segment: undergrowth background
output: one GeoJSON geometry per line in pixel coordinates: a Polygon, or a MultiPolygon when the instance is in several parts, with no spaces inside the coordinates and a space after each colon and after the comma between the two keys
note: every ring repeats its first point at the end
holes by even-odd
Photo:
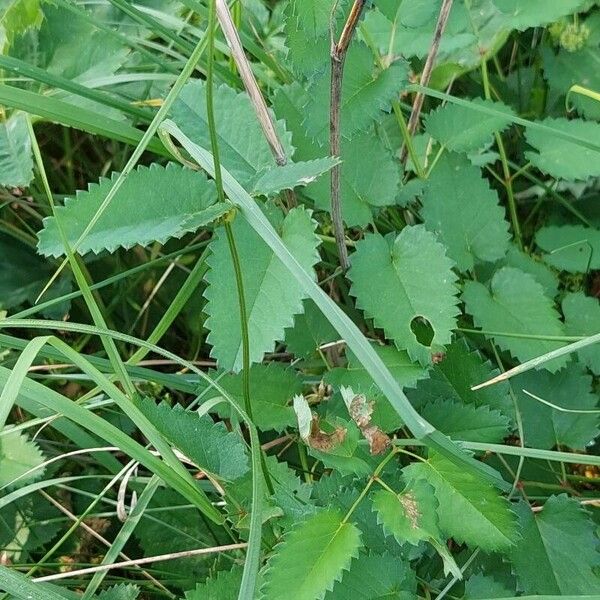
{"type": "Polygon", "coordinates": [[[592,0],[286,0],[180,0],[0,0],[0,592],[3,598],[134,600],[138,598],[308,600],[555,598],[599,598],[598,483],[600,282],[600,7],[592,0]]]}

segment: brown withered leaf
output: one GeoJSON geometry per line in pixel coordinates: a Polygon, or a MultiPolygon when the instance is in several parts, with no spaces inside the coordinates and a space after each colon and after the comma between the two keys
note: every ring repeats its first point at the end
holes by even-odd
{"type": "Polygon", "coordinates": [[[388,448],[391,442],[390,437],[377,426],[371,424],[371,419],[374,408],[374,402],[369,402],[363,394],[354,394],[351,388],[343,387],[341,390],[343,399],[347,406],[351,417],[369,443],[370,454],[374,455],[381,454],[388,448]]]}
{"type": "Polygon", "coordinates": [[[317,415],[313,414],[311,425],[311,430],[310,435],[307,441],[310,446],[315,449],[326,453],[331,451],[342,443],[346,436],[347,430],[342,427],[338,427],[331,433],[324,432],[320,427],[319,418],[317,415]]]}

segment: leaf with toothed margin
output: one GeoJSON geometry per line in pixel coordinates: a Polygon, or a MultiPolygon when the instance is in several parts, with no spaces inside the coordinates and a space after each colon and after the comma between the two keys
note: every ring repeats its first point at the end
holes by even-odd
{"type": "Polygon", "coordinates": [[[452,330],[456,327],[457,303],[457,277],[452,270],[453,262],[446,256],[445,247],[437,240],[436,236],[420,225],[405,227],[395,239],[377,234],[368,235],[356,245],[356,250],[352,255],[349,276],[352,282],[351,292],[357,299],[357,304],[375,324],[383,329],[387,337],[393,340],[398,348],[407,350],[410,357],[424,365],[431,364],[431,354],[444,351],[444,346],[450,342],[452,330]]]}
{"type": "Polygon", "coordinates": [[[507,551],[518,540],[518,530],[515,515],[512,511],[509,504],[491,484],[456,465],[446,458],[434,452],[430,452],[430,458],[425,462],[414,463],[403,470],[409,482],[424,480],[433,486],[439,504],[438,511],[440,529],[447,535],[453,537],[456,541],[479,547],[486,551],[507,551]]]}
{"type": "MultiPolygon", "coordinates": [[[[153,163],[150,167],[140,166],[129,174],[111,202],[79,246],[78,253],[82,255],[91,252],[114,251],[118,248],[126,248],[158,242],[163,243],[173,237],[178,238],[209,223],[225,213],[232,207],[228,204],[216,202],[217,197],[214,183],[206,178],[202,173],[170,163],[165,167],[153,163]]],[[[78,191],[74,198],[67,198],[64,205],[56,208],[56,216],[44,218],[44,227],[39,233],[38,251],[44,255],[57,257],[65,253],[57,223],[57,218],[69,244],[73,247],[96,213],[97,213],[119,174],[113,173],[111,179],[102,178],[98,184],[91,184],[87,191],[78,191]]]]}
{"type": "Polygon", "coordinates": [[[453,439],[477,442],[499,443],[508,435],[510,420],[497,410],[492,410],[485,406],[476,406],[472,404],[466,404],[443,398],[437,398],[436,400],[425,405],[421,411],[421,415],[435,427],[453,439]]]}
{"type": "MultiPolygon", "coordinates": [[[[293,325],[294,315],[302,312],[305,294],[281,261],[244,219],[239,218],[234,220],[232,227],[241,267],[250,342],[250,362],[260,362],[265,353],[273,350],[275,342],[285,338],[285,328],[293,325]]],[[[210,245],[211,254],[207,260],[210,269],[205,278],[208,284],[205,294],[207,301],[205,312],[209,315],[205,325],[210,331],[207,340],[212,346],[211,356],[215,357],[221,369],[237,371],[242,369],[242,345],[240,317],[235,273],[225,229],[218,229],[210,245]]],[[[320,258],[317,249],[320,239],[314,234],[316,223],[312,220],[310,211],[300,207],[291,210],[284,219],[280,209],[273,208],[268,214],[288,249],[304,269],[311,271],[320,258]]]]}
{"type": "Polygon", "coordinates": [[[503,382],[475,391],[471,387],[499,375],[500,371],[492,366],[491,362],[483,358],[477,350],[472,350],[464,338],[458,338],[452,344],[448,346],[444,355],[429,372],[429,378],[420,380],[414,390],[408,390],[407,395],[415,408],[420,411],[422,406],[430,402],[435,402],[438,398],[443,398],[464,404],[471,404],[477,407],[484,406],[499,411],[511,418],[514,414],[514,407],[509,395],[509,383],[503,382]]]}
{"type": "MultiPolygon", "coordinates": [[[[261,171],[277,165],[257,118],[248,94],[234,90],[226,85],[221,85],[214,90],[214,116],[221,163],[246,189],[250,189],[261,171]]],[[[211,148],[206,103],[206,83],[201,80],[196,80],[185,85],[174,104],[171,113],[171,118],[186,136],[199,146],[206,148],[211,148]]],[[[276,133],[282,144],[286,156],[292,157],[291,135],[287,132],[283,121],[275,121],[276,133]]]]}
{"type": "MultiPolygon", "coordinates": [[[[407,84],[408,64],[403,60],[395,62],[385,69],[374,68],[375,62],[373,54],[366,44],[356,43],[351,45],[347,53],[341,93],[340,110],[340,132],[343,137],[350,138],[355,134],[368,128],[371,124],[384,116],[384,110],[391,109],[391,103],[407,84]]],[[[304,108],[305,119],[304,125],[309,135],[321,142],[327,139],[329,131],[329,106],[331,82],[330,67],[323,73],[308,90],[308,102],[304,108]]]]}
{"type": "Polygon", "coordinates": [[[316,513],[294,527],[274,549],[273,555],[269,558],[263,578],[264,583],[261,589],[263,600],[279,600],[288,596],[293,589],[293,600],[322,600],[328,590],[332,589],[335,582],[340,580],[344,572],[349,569],[352,559],[357,557],[361,545],[361,532],[352,522],[344,522],[342,512],[330,509],[316,513]]]}
{"type": "MultiPolygon", "coordinates": [[[[249,376],[250,393],[252,404],[253,421],[257,428],[265,431],[270,430],[282,431],[286,428],[295,424],[294,412],[291,406],[293,397],[302,392],[302,381],[295,370],[277,362],[271,362],[267,364],[255,364],[250,367],[249,376]]],[[[230,395],[233,401],[241,407],[244,407],[243,375],[239,373],[234,374],[230,373],[215,372],[214,377],[219,383],[230,395]]],[[[222,418],[232,418],[232,409],[228,403],[219,403],[211,410],[216,413],[222,418]]],[[[208,385],[201,383],[199,389],[207,392],[206,398],[210,399],[219,394],[208,385]]]]}
{"type": "Polygon", "coordinates": [[[258,178],[254,184],[252,194],[257,195],[272,196],[283,190],[290,190],[296,187],[308,185],[316,180],[322,175],[327,172],[335,165],[339,163],[339,159],[327,157],[317,159],[299,162],[291,162],[285,165],[270,168],[263,171],[258,174],[258,178]]]}
{"type": "Polygon", "coordinates": [[[451,151],[460,152],[469,152],[479,150],[488,142],[492,140],[493,133],[502,131],[510,124],[513,111],[507,106],[499,102],[475,98],[470,102],[474,105],[493,109],[499,113],[506,113],[506,118],[499,114],[495,115],[484,114],[467,106],[452,104],[446,104],[429,113],[426,118],[426,131],[435,139],[451,151]]]}
{"type": "MultiPolygon", "coordinates": [[[[527,361],[563,346],[564,342],[559,341],[498,335],[505,332],[509,333],[554,336],[564,336],[564,327],[552,302],[545,294],[543,287],[530,275],[512,267],[503,267],[496,272],[490,283],[490,289],[478,282],[467,281],[464,288],[463,297],[468,313],[472,315],[477,326],[488,332],[485,337],[491,337],[501,349],[509,352],[520,361],[527,361]]],[[[569,360],[569,356],[564,356],[546,363],[542,366],[551,371],[555,371],[563,367],[569,360]]]]}

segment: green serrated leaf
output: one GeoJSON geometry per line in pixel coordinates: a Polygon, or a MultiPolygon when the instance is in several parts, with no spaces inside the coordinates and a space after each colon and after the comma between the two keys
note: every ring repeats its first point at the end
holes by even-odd
{"type": "MultiPolygon", "coordinates": [[[[590,149],[571,141],[559,138],[551,133],[534,128],[527,128],[526,133],[527,142],[536,150],[525,153],[527,159],[536,167],[543,172],[554,177],[572,181],[585,180],[591,177],[600,177],[600,151],[590,149]]],[[[545,118],[541,123],[556,130],[566,133],[571,134],[595,144],[600,137],[600,124],[579,119],[568,120],[563,118],[545,118]]]]}
{"type": "Polygon", "coordinates": [[[437,513],[438,503],[432,486],[424,480],[415,480],[400,493],[396,494],[386,489],[379,490],[373,494],[373,510],[377,512],[379,522],[383,527],[387,535],[393,535],[400,545],[406,542],[415,545],[424,540],[432,539],[437,540],[442,538],[439,530],[437,513]]]}
{"type": "Polygon", "coordinates": [[[0,437],[0,487],[8,486],[10,488],[20,487],[41,477],[44,472],[44,468],[38,468],[45,460],[43,454],[35,443],[29,440],[26,435],[15,432],[10,432],[0,437]]]}
{"type": "Polygon", "coordinates": [[[505,211],[499,204],[497,193],[491,189],[487,181],[482,178],[480,169],[471,165],[466,157],[446,153],[439,161],[427,182],[422,199],[421,215],[428,230],[438,234],[440,241],[446,245],[448,256],[454,260],[461,271],[471,271],[476,262],[493,262],[504,257],[508,249],[509,241],[508,224],[505,218],[505,211]]]}
{"type": "Polygon", "coordinates": [[[39,28],[42,23],[45,14],[42,12],[40,0],[5,0],[2,4],[2,14],[0,14],[0,53],[5,54],[17,36],[21,35],[31,28],[39,28]]]}
{"type": "MultiPolygon", "coordinates": [[[[221,164],[244,186],[250,190],[257,177],[263,170],[276,166],[275,160],[258,121],[249,97],[246,93],[239,93],[224,84],[214,90],[214,111],[221,164]]],[[[202,147],[211,148],[207,118],[205,84],[204,80],[196,80],[185,85],[173,106],[170,117],[184,133],[195,143],[202,147]]],[[[286,130],[282,121],[275,121],[275,128],[287,156],[292,156],[291,136],[286,130]]]]}
{"type": "Polygon", "coordinates": [[[510,17],[510,23],[512,27],[521,31],[531,27],[536,27],[549,24],[564,16],[568,15],[579,10],[586,2],[586,0],[528,0],[525,3],[520,0],[493,0],[493,2],[498,9],[510,17]]]}
{"type": "MultiPolygon", "coordinates": [[[[302,311],[302,301],[305,295],[298,283],[290,278],[285,266],[261,238],[243,219],[236,219],[232,226],[241,266],[250,341],[250,362],[260,362],[265,352],[272,351],[277,340],[283,340],[285,328],[292,326],[294,315],[302,311]]],[[[210,245],[211,254],[207,261],[210,269],[206,277],[208,286],[204,294],[207,300],[205,311],[208,315],[206,326],[210,331],[207,340],[212,346],[211,355],[217,359],[219,367],[228,370],[239,371],[242,367],[242,346],[240,318],[235,273],[227,238],[224,229],[218,229],[210,245]]],[[[285,244],[302,267],[310,271],[320,258],[317,249],[320,241],[314,232],[316,224],[311,217],[311,213],[303,208],[294,208],[283,219],[280,212],[274,213],[273,218],[285,244]]]]}
{"type": "Polygon", "coordinates": [[[498,115],[488,115],[472,110],[467,107],[449,103],[438,108],[428,114],[425,124],[426,131],[441,144],[451,151],[467,153],[478,150],[491,141],[493,133],[503,131],[511,122],[511,118],[514,114],[511,108],[501,103],[483,99],[476,98],[471,101],[474,105],[487,107],[507,115],[505,119],[498,115]]]}
{"type": "Polygon", "coordinates": [[[368,554],[360,553],[359,557],[352,561],[349,571],[344,574],[341,580],[335,584],[333,590],[325,595],[325,600],[381,600],[385,599],[396,600],[414,600],[416,593],[416,577],[408,562],[390,554],[368,554]]]}
{"type": "Polygon", "coordinates": [[[138,598],[140,591],[137,585],[129,584],[120,584],[111,587],[101,592],[97,596],[98,600],[135,600],[138,598]]]}
{"type": "MultiPolygon", "coordinates": [[[[180,238],[186,233],[211,222],[229,210],[230,204],[216,203],[215,185],[201,173],[170,162],[165,168],[155,163],[149,167],[141,166],[130,173],[108,207],[79,246],[78,251],[82,256],[89,252],[99,253],[105,250],[112,252],[120,247],[128,249],[136,245],[147,245],[156,241],[163,243],[171,237],[180,238]]],[[[58,219],[70,245],[74,245],[100,207],[119,174],[113,173],[111,179],[102,178],[98,184],[90,184],[87,191],[78,191],[76,197],[66,199],[64,206],[56,208],[56,216],[44,218],[44,228],[39,233],[38,251],[47,256],[62,256],[64,250],[56,219],[58,219]]]]}
{"type": "Polygon", "coordinates": [[[460,403],[471,404],[477,407],[485,406],[509,416],[514,414],[513,404],[510,400],[508,383],[504,382],[475,391],[470,389],[474,385],[488,380],[500,374],[499,370],[493,367],[490,361],[484,359],[477,350],[472,350],[464,339],[458,339],[448,346],[441,361],[437,362],[429,373],[430,377],[418,382],[415,390],[408,390],[407,395],[415,407],[420,410],[423,405],[441,398],[445,398],[460,403]]]}
{"type": "Polygon", "coordinates": [[[178,405],[171,407],[163,401],[158,405],[151,399],[142,399],[138,405],[142,411],[168,441],[194,462],[198,467],[226,480],[236,480],[249,470],[249,460],[244,442],[235,432],[228,432],[223,423],[214,423],[209,416],[200,417],[197,413],[184,410],[182,406],[178,405]]]}
{"type": "Polygon", "coordinates": [[[291,581],[294,587],[293,591],[295,600],[322,600],[325,594],[350,566],[351,560],[356,557],[361,546],[361,533],[352,523],[343,522],[343,514],[334,510],[323,510],[293,528],[279,545],[275,547],[273,555],[269,558],[264,576],[264,583],[261,589],[264,600],[279,600],[289,594],[291,581]]]}
{"type": "Polygon", "coordinates": [[[524,538],[511,550],[510,558],[523,591],[528,594],[584,595],[600,593],[600,579],[595,571],[600,563],[597,539],[594,533],[594,524],[577,500],[568,498],[565,494],[548,498],[540,512],[534,513],[527,504],[521,503],[517,509],[524,538]]]}
{"type": "Polygon", "coordinates": [[[507,502],[493,486],[455,465],[447,459],[437,454],[432,454],[427,462],[414,463],[403,470],[412,485],[413,481],[425,480],[433,486],[439,503],[438,512],[440,529],[458,541],[489,551],[506,551],[516,542],[518,535],[516,519],[507,502]]]}
{"type": "Polygon", "coordinates": [[[436,237],[422,226],[410,226],[404,228],[395,239],[385,238],[377,234],[367,236],[357,244],[356,250],[352,255],[349,276],[352,282],[351,292],[357,299],[357,304],[375,324],[383,329],[387,337],[393,340],[398,348],[407,350],[410,357],[424,365],[429,364],[433,353],[443,351],[445,345],[450,342],[452,329],[456,326],[457,302],[456,276],[452,270],[453,262],[446,256],[444,246],[437,241],[436,237]],[[420,318],[427,321],[428,331],[422,333],[418,332],[420,318]]]}
{"type": "MultiPolygon", "coordinates": [[[[273,430],[281,431],[287,427],[295,425],[295,416],[291,405],[293,397],[302,391],[302,383],[295,371],[280,363],[272,362],[268,364],[256,364],[251,367],[249,377],[253,416],[255,425],[262,430],[273,430]]],[[[243,376],[239,374],[225,374],[218,378],[219,383],[242,408],[244,404],[243,395],[243,376]]],[[[213,409],[222,417],[227,418],[231,417],[232,412],[227,404],[221,403],[213,409]]],[[[214,394],[213,390],[209,390],[209,394],[214,394]]]]}
{"type": "MultiPolygon", "coordinates": [[[[400,166],[380,138],[373,130],[354,135],[351,139],[341,139],[341,156],[343,160],[340,177],[340,192],[344,221],[350,226],[364,226],[371,222],[375,208],[394,204],[400,185],[400,166]],[[365,168],[365,156],[369,157],[370,162],[377,165],[377,169],[365,168]]],[[[308,136],[303,126],[304,112],[303,105],[309,101],[308,93],[297,83],[283,86],[276,92],[273,103],[277,116],[285,118],[287,126],[293,133],[293,143],[296,148],[294,159],[304,161],[318,158],[328,154],[328,143],[319,144],[308,136]]],[[[330,176],[327,174],[304,188],[303,193],[315,202],[315,207],[326,211],[330,211],[330,176]]]]}
{"type": "Polygon", "coordinates": [[[0,186],[11,187],[27,187],[33,178],[33,160],[31,150],[31,143],[25,114],[19,112],[14,114],[8,119],[0,124],[0,186]]]}
{"type": "Polygon", "coordinates": [[[465,582],[465,595],[463,600],[490,600],[494,598],[508,598],[516,594],[516,590],[505,585],[505,582],[499,582],[490,575],[477,573],[469,577],[465,582]]]}
{"type": "Polygon", "coordinates": [[[550,449],[556,446],[564,446],[576,449],[584,449],[599,433],[600,414],[582,414],[563,412],[552,408],[532,398],[522,391],[526,390],[551,403],[567,409],[582,410],[596,410],[598,406],[598,396],[592,392],[592,377],[586,374],[580,365],[574,364],[556,373],[530,371],[514,378],[513,387],[517,393],[523,424],[525,444],[531,447],[550,449]]]}
{"type": "MultiPolygon", "coordinates": [[[[495,273],[490,285],[491,291],[479,282],[469,281],[465,284],[463,297],[468,313],[472,315],[477,326],[490,332],[558,336],[564,336],[564,328],[554,307],[552,302],[545,294],[542,286],[535,281],[532,276],[512,267],[503,267],[495,273]]],[[[564,342],[559,342],[540,339],[531,339],[488,334],[485,337],[492,338],[500,348],[509,352],[516,358],[523,362],[563,346],[564,342]]],[[[554,372],[562,367],[570,360],[564,356],[544,364],[544,368],[554,372]]]]}
{"type": "MultiPolygon", "coordinates": [[[[589,336],[600,332],[600,304],[598,299],[586,295],[582,292],[568,294],[563,298],[562,305],[562,311],[565,318],[565,329],[567,335],[589,336]]],[[[579,360],[585,364],[595,375],[600,375],[600,354],[597,346],[591,345],[578,351],[579,360]]]]}
{"type": "Polygon", "coordinates": [[[329,157],[300,162],[292,162],[285,165],[269,168],[259,174],[253,188],[253,194],[259,195],[270,196],[274,195],[283,190],[290,190],[300,186],[305,186],[311,183],[330,170],[339,160],[329,157]]]}
{"type": "Polygon", "coordinates": [[[585,273],[591,270],[600,268],[600,231],[579,225],[563,225],[561,226],[549,226],[539,229],[535,238],[538,246],[547,253],[543,255],[544,261],[558,269],[575,273],[585,273]]]}
{"type": "Polygon", "coordinates": [[[511,245],[504,260],[500,262],[500,266],[507,266],[516,268],[532,276],[537,282],[543,286],[546,294],[550,298],[554,298],[558,291],[558,280],[554,272],[544,263],[521,251],[516,246],[511,245]]]}
{"type": "Polygon", "coordinates": [[[312,300],[304,300],[303,304],[304,308],[303,312],[295,317],[294,326],[286,330],[285,339],[286,344],[289,351],[299,357],[305,357],[317,352],[318,347],[326,343],[338,340],[339,336],[322,312],[318,308],[312,300]]]}
{"type": "Polygon", "coordinates": [[[499,443],[505,438],[509,430],[509,418],[497,411],[484,406],[476,406],[472,404],[465,404],[442,398],[438,399],[425,405],[421,411],[422,416],[428,420],[432,425],[453,439],[480,442],[499,443]]]}
{"type": "Polygon", "coordinates": [[[217,574],[200,584],[197,584],[194,590],[185,593],[185,600],[237,600],[242,576],[242,570],[239,566],[235,566],[229,571],[218,571],[217,574]]]}
{"type": "MultiPolygon", "coordinates": [[[[341,96],[340,113],[340,130],[343,137],[350,138],[359,131],[364,131],[375,121],[383,115],[382,111],[391,108],[391,102],[407,84],[408,64],[401,60],[384,69],[375,69],[373,53],[365,44],[353,43],[347,52],[341,96]]],[[[305,116],[304,125],[308,134],[323,144],[327,139],[329,128],[329,100],[331,84],[330,67],[317,79],[308,91],[308,101],[304,108],[305,116]]]]}

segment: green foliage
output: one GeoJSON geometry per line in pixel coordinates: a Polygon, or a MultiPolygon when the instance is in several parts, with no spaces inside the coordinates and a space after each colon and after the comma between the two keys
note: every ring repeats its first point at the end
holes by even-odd
{"type": "Polygon", "coordinates": [[[383,527],[386,534],[394,536],[400,545],[405,542],[415,545],[424,540],[438,540],[441,536],[438,526],[437,510],[438,506],[433,487],[423,479],[416,480],[403,491],[397,494],[385,489],[375,492],[373,496],[373,510],[377,512],[378,521],[383,527]]]}
{"type": "MultiPolygon", "coordinates": [[[[389,109],[392,101],[407,83],[407,65],[402,62],[396,62],[386,69],[374,71],[374,61],[372,53],[366,45],[356,44],[349,49],[345,66],[350,76],[344,78],[341,94],[341,129],[343,137],[352,138],[357,132],[366,130],[373,120],[377,120],[383,116],[382,110],[389,109]]],[[[319,77],[307,91],[309,99],[303,109],[306,116],[303,124],[308,134],[321,142],[326,141],[329,128],[328,117],[331,74],[327,71],[319,77]]]]}
{"type": "Polygon", "coordinates": [[[591,269],[600,269],[600,231],[578,225],[566,225],[562,226],[546,226],[537,231],[536,242],[541,249],[547,252],[543,257],[545,262],[558,269],[575,273],[580,272],[586,273],[591,269]]]}
{"type": "MultiPolygon", "coordinates": [[[[170,163],[166,168],[154,164],[149,167],[140,167],[130,174],[107,208],[78,248],[78,252],[83,255],[91,251],[97,254],[105,250],[113,252],[120,247],[128,249],[136,245],[147,245],[156,241],[163,243],[172,237],[179,237],[209,223],[229,210],[229,205],[216,203],[214,184],[198,172],[170,163]],[[174,197],[178,202],[171,202],[174,197]]],[[[79,191],[75,198],[68,198],[64,206],[56,208],[56,217],[49,217],[44,220],[44,228],[39,234],[39,251],[46,256],[60,256],[65,252],[61,237],[61,228],[70,246],[74,246],[90,221],[98,211],[118,175],[114,173],[111,179],[101,179],[99,184],[90,184],[88,191],[79,191]]]]}
{"type": "MultiPolygon", "coordinates": [[[[303,291],[296,282],[291,281],[284,264],[244,220],[236,219],[232,227],[240,258],[250,338],[250,362],[260,362],[265,352],[273,351],[274,342],[284,339],[284,329],[292,325],[295,314],[302,312],[303,291]]],[[[207,320],[206,325],[210,331],[208,341],[213,347],[212,354],[217,360],[220,367],[228,370],[239,371],[242,365],[242,344],[235,272],[226,233],[221,228],[210,245],[211,255],[208,260],[210,270],[206,278],[208,286],[205,292],[207,320]]],[[[272,218],[288,249],[303,267],[310,270],[318,260],[317,248],[319,241],[314,233],[315,223],[311,218],[310,212],[302,208],[293,209],[284,219],[280,212],[272,212],[272,218]]]]}
{"type": "Polygon", "coordinates": [[[241,569],[235,567],[229,571],[220,571],[214,576],[208,579],[203,584],[198,584],[194,590],[186,593],[185,600],[236,600],[238,596],[238,591],[241,581],[242,574],[241,569]]]}
{"type": "Polygon", "coordinates": [[[594,570],[600,563],[600,556],[597,549],[597,540],[592,531],[590,518],[577,501],[562,494],[548,499],[540,512],[534,513],[528,505],[521,504],[517,507],[524,538],[511,551],[511,561],[523,590],[528,594],[547,594],[568,595],[600,593],[600,580],[594,570]]]}
{"type": "Polygon", "coordinates": [[[501,103],[480,99],[474,99],[472,104],[491,109],[500,113],[505,113],[508,117],[484,114],[466,106],[448,104],[430,112],[426,120],[426,131],[435,139],[449,150],[457,152],[472,152],[480,149],[487,143],[491,141],[492,134],[504,130],[510,123],[510,118],[513,114],[512,109],[501,103]]]}
{"type": "MultiPolygon", "coordinates": [[[[600,150],[587,148],[580,144],[564,139],[558,143],[555,135],[548,132],[528,127],[526,134],[527,141],[535,150],[526,153],[527,159],[542,172],[555,177],[572,181],[585,180],[592,176],[600,176],[600,150]]],[[[600,124],[577,119],[572,120],[547,118],[541,123],[557,131],[569,134],[595,145],[600,133],[600,124]]]]}
{"type": "Polygon", "coordinates": [[[598,235],[600,3],[595,0],[472,0],[452,3],[430,76],[424,74],[443,0],[380,0],[364,3],[353,28],[350,0],[250,0],[228,3],[247,64],[243,62],[212,0],[158,0],[94,2],[0,0],[0,380],[0,540],[0,583],[12,597],[135,600],[139,597],[343,600],[600,596],[597,527],[582,505],[594,499],[598,460],[600,366],[597,343],[548,362],[543,354],[600,331],[598,235]],[[118,560],[119,551],[134,559],[205,548],[208,553],[148,564],[147,576],[125,584],[103,570],[42,585],[18,571],[32,569],[36,576],[118,560]],[[331,151],[331,45],[349,33],[341,91],[341,148],[331,151]],[[534,358],[538,367],[475,391],[473,387],[534,358]],[[60,261],[65,253],[59,223],[72,246],[91,223],[76,262],[60,261]],[[332,167],[338,175],[343,232],[332,217],[332,167]],[[419,90],[425,94],[414,134],[406,130],[419,90]],[[258,119],[260,93],[272,118],[273,131],[258,119]],[[345,239],[351,268],[342,269],[338,233],[345,239]],[[109,549],[90,542],[89,528],[111,541],[109,549]],[[59,208],[53,217],[47,190],[59,208]],[[247,94],[249,73],[258,86],[247,94]],[[251,354],[243,356],[247,332],[251,354]],[[286,160],[275,159],[280,144],[286,160]]]}
{"type": "Polygon", "coordinates": [[[478,351],[471,349],[465,340],[459,339],[447,347],[443,360],[434,365],[429,374],[429,378],[419,381],[414,391],[409,390],[408,394],[412,403],[419,409],[427,402],[434,402],[440,398],[451,400],[457,403],[472,404],[477,407],[486,406],[510,416],[514,413],[512,403],[508,397],[508,383],[502,383],[475,391],[471,389],[473,385],[486,381],[499,374],[489,361],[484,359],[478,351]]]}
{"type": "Polygon", "coordinates": [[[576,12],[581,9],[586,2],[585,0],[530,0],[526,3],[523,3],[518,0],[492,0],[498,9],[510,16],[512,26],[517,29],[521,30],[551,23],[566,15],[576,12]]]}
{"type": "Polygon", "coordinates": [[[332,591],[326,594],[325,600],[346,600],[350,597],[354,600],[375,600],[383,598],[394,598],[394,600],[412,600],[416,591],[416,582],[415,577],[407,562],[389,554],[370,554],[360,553],[358,557],[352,561],[349,571],[343,574],[341,581],[336,582],[332,591]]]}
{"type": "MultiPolygon", "coordinates": [[[[597,299],[587,296],[581,292],[575,293],[567,294],[562,301],[562,310],[565,320],[565,328],[567,335],[571,335],[586,336],[593,335],[600,330],[600,305],[597,299]]],[[[595,375],[600,375],[600,357],[596,347],[593,345],[578,351],[579,360],[585,364],[595,375]]]]}
{"type": "Polygon", "coordinates": [[[407,350],[410,357],[425,365],[430,363],[432,353],[443,351],[444,345],[449,343],[457,314],[456,277],[452,270],[452,261],[446,256],[444,246],[430,233],[420,226],[404,228],[395,239],[387,239],[379,235],[370,235],[358,244],[352,259],[352,264],[349,276],[352,282],[351,292],[357,299],[357,304],[375,324],[383,329],[387,337],[393,340],[398,348],[407,350]],[[420,326],[419,319],[425,319],[430,331],[416,333],[420,326]],[[435,277],[426,280],[420,276],[426,270],[435,277]]]}
{"type": "Polygon", "coordinates": [[[215,423],[207,416],[201,417],[196,413],[185,410],[180,406],[171,407],[164,402],[157,405],[150,399],[143,399],[139,404],[140,410],[154,423],[165,438],[200,468],[220,478],[227,480],[234,480],[245,474],[249,468],[247,452],[243,441],[235,432],[228,432],[223,423],[215,423]]]}
{"type": "Polygon", "coordinates": [[[557,446],[564,446],[576,449],[584,449],[599,433],[600,414],[594,414],[598,403],[598,397],[591,389],[592,379],[579,365],[572,365],[568,368],[552,374],[546,372],[526,373],[514,378],[514,387],[518,395],[518,401],[523,423],[525,443],[530,446],[548,449],[557,446]],[[526,394],[523,389],[564,409],[576,411],[592,411],[588,413],[565,412],[550,407],[526,394]]]}
{"type": "Polygon", "coordinates": [[[476,406],[472,404],[463,404],[452,400],[438,399],[425,405],[420,413],[433,425],[453,439],[477,442],[500,442],[507,436],[509,428],[509,419],[498,411],[490,409],[486,406],[476,406]]]}
{"type": "Polygon", "coordinates": [[[349,568],[352,559],[357,557],[361,544],[360,532],[354,524],[344,521],[341,513],[331,510],[323,510],[294,527],[274,550],[267,563],[262,590],[262,596],[265,600],[278,599],[286,595],[289,591],[290,582],[294,581],[294,597],[300,600],[319,600],[324,598],[327,591],[332,589],[334,583],[341,579],[343,572],[349,568]]]}
{"type": "MultiPolygon", "coordinates": [[[[490,289],[478,282],[470,281],[465,284],[463,296],[467,311],[472,315],[476,325],[489,332],[485,337],[491,337],[500,348],[509,352],[522,362],[563,346],[561,342],[538,339],[531,339],[498,335],[498,333],[537,334],[542,331],[547,336],[564,336],[564,328],[552,303],[544,293],[542,286],[534,280],[532,276],[512,267],[504,267],[496,272],[490,284],[490,289]]],[[[555,372],[568,362],[568,357],[561,357],[545,364],[545,368],[555,372]]]]}
{"type": "Polygon", "coordinates": [[[16,113],[0,125],[0,186],[12,187],[27,186],[33,178],[33,162],[31,156],[31,142],[26,121],[27,117],[22,113],[16,113]]]}
{"type": "MultiPolygon", "coordinates": [[[[244,185],[251,187],[258,178],[262,176],[264,171],[270,168],[275,168],[276,164],[268,144],[257,120],[249,98],[246,94],[238,92],[223,84],[215,92],[215,118],[222,165],[229,171],[244,185]]],[[[205,83],[199,79],[186,85],[173,106],[171,117],[181,130],[193,141],[203,147],[210,147],[210,141],[207,120],[205,83]]],[[[277,134],[282,141],[287,154],[292,155],[290,137],[282,121],[277,121],[276,126],[277,134]]]]}
{"type": "Polygon", "coordinates": [[[471,165],[466,158],[456,155],[448,154],[439,161],[426,185],[422,200],[423,206],[421,213],[427,229],[438,234],[440,241],[446,245],[448,256],[455,261],[460,271],[468,271],[473,269],[476,262],[491,262],[504,258],[509,244],[508,224],[504,218],[504,211],[498,204],[497,194],[490,189],[488,182],[481,177],[479,169],[471,165]]]}
{"type": "MultiPolygon", "coordinates": [[[[301,382],[294,370],[272,361],[268,365],[256,364],[251,367],[249,377],[253,416],[257,427],[264,430],[274,429],[280,431],[294,424],[295,420],[291,402],[293,396],[301,391],[301,382]]],[[[243,376],[239,374],[221,374],[218,378],[219,383],[239,406],[243,407],[243,376]]],[[[225,402],[215,406],[214,410],[224,417],[231,417],[235,414],[225,402]]],[[[214,397],[214,390],[207,388],[208,398],[214,397]]]]}
{"type": "Polygon", "coordinates": [[[506,552],[517,540],[519,535],[515,516],[508,504],[492,486],[481,481],[469,473],[462,470],[440,455],[434,454],[425,462],[414,463],[404,470],[410,485],[423,479],[433,486],[439,503],[438,512],[440,529],[446,534],[453,537],[458,541],[478,545],[484,550],[506,552]]]}
{"type": "Polygon", "coordinates": [[[36,443],[29,440],[26,435],[11,431],[0,438],[0,487],[7,487],[12,488],[21,487],[30,482],[39,479],[44,473],[44,468],[40,468],[45,459],[36,443]]]}

